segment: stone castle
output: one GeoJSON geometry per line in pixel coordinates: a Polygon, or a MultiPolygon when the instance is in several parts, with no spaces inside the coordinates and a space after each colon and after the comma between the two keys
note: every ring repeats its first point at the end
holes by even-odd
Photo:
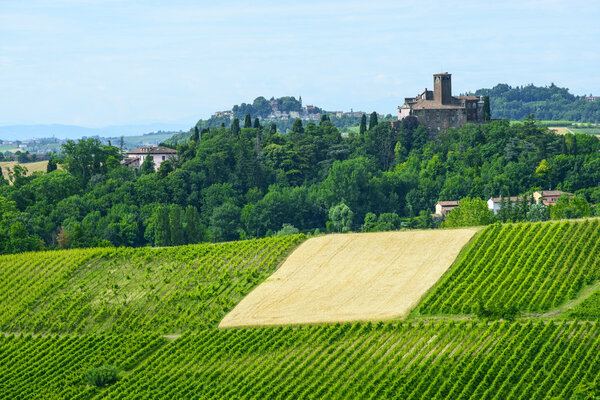
{"type": "Polygon", "coordinates": [[[398,107],[398,119],[399,121],[409,116],[413,116],[417,118],[419,124],[423,125],[433,134],[441,131],[445,131],[449,128],[459,128],[468,123],[477,123],[485,121],[484,110],[484,98],[475,96],[452,96],[451,83],[451,74],[447,73],[433,74],[434,82],[434,90],[432,91],[426,89],[423,93],[413,98],[405,98],[404,104],[398,107]]]}

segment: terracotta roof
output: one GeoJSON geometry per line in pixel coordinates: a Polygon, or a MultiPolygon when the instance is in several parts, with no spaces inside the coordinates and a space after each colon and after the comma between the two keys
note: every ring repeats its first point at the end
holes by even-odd
{"type": "Polygon", "coordinates": [[[422,100],[417,102],[410,104],[412,110],[427,109],[465,109],[464,104],[442,104],[438,102],[431,100],[422,100]]]}
{"type": "Polygon", "coordinates": [[[457,206],[459,205],[459,201],[439,201],[435,204],[437,205],[446,206],[457,206]]]}
{"type": "Polygon", "coordinates": [[[524,198],[521,196],[512,196],[508,197],[503,197],[489,198],[495,203],[500,203],[504,198],[504,201],[508,201],[513,202],[520,201],[524,198]]]}
{"type": "Polygon", "coordinates": [[[546,191],[539,191],[539,192],[543,197],[550,196],[559,196],[563,194],[568,194],[569,196],[573,196],[573,194],[571,193],[565,192],[558,190],[550,190],[546,191]]]}
{"type": "Polygon", "coordinates": [[[177,151],[163,146],[143,146],[127,152],[127,154],[177,154],[177,151]]]}
{"type": "Polygon", "coordinates": [[[477,96],[472,96],[469,95],[465,96],[453,96],[458,99],[471,100],[479,100],[481,99],[477,96]]]}

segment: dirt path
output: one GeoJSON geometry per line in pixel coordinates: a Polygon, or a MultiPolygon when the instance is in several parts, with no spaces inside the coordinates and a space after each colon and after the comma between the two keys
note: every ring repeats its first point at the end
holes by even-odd
{"type": "Polygon", "coordinates": [[[328,235],[309,239],[296,249],[275,273],[240,302],[221,322],[220,327],[333,322],[339,321],[378,320],[404,317],[415,306],[426,291],[436,282],[452,263],[462,248],[476,232],[476,228],[463,229],[328,235]]]}

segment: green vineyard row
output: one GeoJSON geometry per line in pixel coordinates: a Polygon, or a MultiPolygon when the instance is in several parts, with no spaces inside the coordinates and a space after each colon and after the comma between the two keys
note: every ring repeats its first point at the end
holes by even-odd
{"type": "Polygon", "coordinates": [[[151,331],[170,334],[214,326],[254,287],[273,272],[287,253],[303,239],[304,235],[297,235],[217,244],[207,244],[162,248],[122,248],[90,249],[14,255],[0,257],[0,330],[7,332],[77,333],[110,331],[125,332],[151,331]]]}
{"type": "Polygon", "coordinates": [[[83,375],[91,368],[107,365],[119,367],[122,373],[132,370],[139,362],[165,344],[167,340],[155,335],[90,334],[83,336],[56,336],[38,337],[26,336],[0,336],[0,399],[88,399],[98,393],[99,389],[86,383],[83,375]]]}
{"type": "Polygon", "coordinates": [[[126,348],[110,334],[101,339],[94,335],[85,335],[79,338],[12,338],[1,340],[3,358],[0,362],[0,398],[70,398],[145,399],[167,398],[238,399],[380,399],[384,398],[417,399],[570,399],[577,395],[591,396],[600,385],[600,327],[597,323],[557,322],[495,322],[491,324],[467,322],[432,322],[428,323],[361,323],[295,327],[217,330],[213,328],[185,335],[165,345],[150,337],[137,341],[124,335],[122,341],[130,346],[126,348]],[[127,360],[151,347],[157,349],[131,372],[123,373],[115,384],[105,389],[97,389],[86,384],[82,376],[87,366],[108,362],[118,366],[131,365],[127,360]],[[16,367],[12,359],[20,361],[16,367]]]}
{"type": "Polygon", "coordinates": [[[472,314],[482,307],[488,309],[514,307],[520,311],[541,312],[555,308],[568,300],[577,297],[583,287],[600,279],[600,221],[596,219],[583,221],[509,224],[503,225],[497,224],[489,226],[477,236],[463,255],[425,299],[419,308],[420,314],[472,314]]]}

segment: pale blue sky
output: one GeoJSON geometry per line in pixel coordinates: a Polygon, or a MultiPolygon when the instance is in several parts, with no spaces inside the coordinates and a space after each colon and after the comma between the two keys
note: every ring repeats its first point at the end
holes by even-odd
{"type": "Polygon", "coordinates": [[[569,88],[574,94],[600,94],[600,2],[587,0],[553,1],[323,1],[112,1],[108,0],[16,1],[0,0],[0,125],[50,123],[74,124],[92,127],[162,121],[192,123],[224,108],[262,96],[302,95],[304,102],[333,110],[358,110],[394,113],[401,100],[432,86],[432,74],[447,71],[453,74],[454,93],[492,86],[501,82],[516,85],[531,83],[542,85],[553,83],[569,88]]]}

